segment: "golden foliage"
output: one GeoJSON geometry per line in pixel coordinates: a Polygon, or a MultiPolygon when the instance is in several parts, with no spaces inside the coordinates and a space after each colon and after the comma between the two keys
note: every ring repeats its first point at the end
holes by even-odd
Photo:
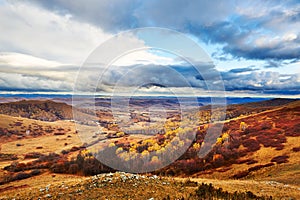
{"type": "Polygon", "coordinates": [[[112,147],[116,146],[114,142],[111,143],[107,146],[112,147]]]}
{"type": "Polygon", "coordinates": [[[194,149],[199,150],[201,146],[199,143],[194,143],[193,146],[194,149]]]}
{"type": "Polygon", "coordinates": [[[126,134],[123,132],[119,132],[115,135],[117,135],[117,137],[122,137],[126,134]]]}
{"type": "Polygon", "coordinates": [[[245,122],[242,121],[240,124],[240,129],[241,131],[245,131],[248,126],[245,122]]]}
{"type": "Polygon", "coordinates": [[[116,149],[116,154],[119,154],[123,152],[124,151],[122,147],[120,147],[116,149]]]}

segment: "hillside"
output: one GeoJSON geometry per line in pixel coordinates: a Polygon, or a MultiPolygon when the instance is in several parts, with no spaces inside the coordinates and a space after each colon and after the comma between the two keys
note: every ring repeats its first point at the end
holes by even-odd
{"type": "Polygon", "coordinates": [[[1,103],[0,106],[0,113],[3,114],[13,116],[17,116],[15,117],[22,116],[20,117],[35,119],[45,121],[53,121],[65,119],[72,119],[73,115],[72,114],[72,108],[71,106],[64,103],[59,103],[47,100],[48,101],[30,100],[24,100],[20,101],[7,103],[1,103]]]}
{"type": "Polygon", "coordinates": [[[32,184],[24,180],[19,181],[13,185],[10,184],[5,187],[0,187],[0,199],[34,199],[38,198],[43,199],[110,199],[114,200],[121,199],[131,199],[135,200],[144,199],[156,199],[160,200],[177,199],[193,200],[220,199],[224,199],[228,200],[235,199],[264,200],[279,199],[282,197],[289,198],[290,196],[297,197],[297,188],[289,187],[285,187],[279,183],[273,182],[241,181],[219,181],[207,179],[176,179],[165,177],[164,178],[153,175],[143,175],[120,172],[95,175],[88,178],[68,175],[58,175],[53,176],[46,174],[39,177],[32,177],[32,184]],[[251,187],[251,191],[246,189],[251,187]]]}
{"type": "MultiPolygon", "coordinates": [[[[52,122],[0,114],[0,137],[1,141],[0,166],[0,197],[10,197],[22,199],[29,197],[64,198],[60,195],[64,193],[73,198],[85,198],[90,195],[95,198],[99,195],[110,199],[127,198],[138,199],[143,193],[145,198],[163,199],[174,198],[196,199],[207,198],[196,196],[205,190],[224,195],[237,195],[236,190],[242,193],[238,195],[247,195],[246,191],[250,190],[255,195],[261,197],[266,195],[278,198],[300,198],[297,192],[300,188],[300,147],[299,143],[300,133],[300,100],[289,100],[276,99],[261,102],[233,105],[228,105],[227,116],[222,132],[218,138],[210,143],[203,143],[208,129],[213,129],[222,125],[218,120],[210,124],[205,123],[210,115],[209,107],[205,106],[199,111],[190,113],[196,115],[201,123],[194,129],[188,129],[196,132],[196,138],[185,153],[173,163],[142,178],[143,175],[138,175],[138,180],[121,181],[123,176],[132,177],[136,175],[118,173],[111,175],[105,173],[116,171],[108,167],[98,161],[93,153],[84,148],[90,144],[83,145],[73,122],[64,120],[56,120],[52,122]],[[198,156],[199,149],[205,145],[213,145],[212,150],[203,158],[198,156]],[[9,192],[17,188],[20,196],[16,196],[9,192]],[[166,193],[153,193],[149,186],[166,193]],[[82,175],[88,176],[102,174],[87,180],[82,175]],[[212,183],[215,190],[206,185],[201,183],[212,183]],[[52,189],[46,192],[45,187],[50,184],[52,189]],[[217,189],[221,188],[228,193],[224,194],[217,189]],[[122,191],[120,194],[113,191],[122,191]]],[[[122,134],[116,137],[111,137],[105,133],[97,133],[88,125],[80,124],[83,135],[91,138],[91,148],[99,145],[102,149],[102,155],[110,151],[109,159],[120,160],[124,165],[135,161],[126,156],[126,150],[135,156],[154,155],[166,150],[169,156],[173,155],[171,150],[176,150],[181,141],[175,141],[182,137],[184,142],[188,141],[184,131],[173,127],[169,124],[176,124],[176,121],[167,121],[166,132],[151,136],[122,134]],[[121,153],[115,149],[122,149],[121,153]]],[[[5,108],[12,108],[11,112],[33,107],[37,113],[49,111],[49,115],[56,116],[54,110],[64,107],[64,112],[68,113],[71,107],[56,102],[38,101],[35,106],[33,101],[28,101],[29,106],[24,102],[6,104],[5,108]],[[51,109],[45,109],[45,103],[50,105],[51,109]]],[[[103,117],[110,113],[103,110],[99,116],[103,117]]],[[[151,159],[150,165],[159,162],[155,159],[151,159]]],[[[106,122],[110,122],[111,118],[107,117],[106,122]]],[[[82,112],[82,116],[89,115],[82,112]]]]}
{"type": "Polygon", "coordinates": [[[76,112],[76,115],[81,118],[85,118],[87,120],[91,120],[96,119],[91,115],[85,113],[81,110],[73,108],[72,106],[65,103],[52,101],[53,100],[24,100],[20,101],[3,103],[0,103],[0,114],[10,115],[11,116],[20,117],[45,121],[69,120],[73,119],[73,112],[76,112]]]}
{"type": "MultiPolygon", "coordinates": [[[[300,101],[292,101],[292,102],[278,107],[277,103],[275,108],[267,109],[258,113],[241,116],[227,120],[224,125],[222,135],[214,142],[212,150],[205,158],[199,158],[195,146],[202,143],[208,128],[214,128],[219,123],[209,126],[200,126],[197,135],[197,139],[185,154],[177,161],[159,172],[163,173],[181,175],[191,175],[194,177],[235,178],[258,178],[262,177],[276,180],[280,180],[294,184],[300,184],[299,180],[300,168],[300,147],[299,143],[300,133],[300,101]],[[285,172],[284,168],[288,168],[290,172],[285,172]],[[268,173],[262,173],[268,171],[268,173]]],[[[248,108],[254,104],[237,105],[237,109],[248,108]]]]}

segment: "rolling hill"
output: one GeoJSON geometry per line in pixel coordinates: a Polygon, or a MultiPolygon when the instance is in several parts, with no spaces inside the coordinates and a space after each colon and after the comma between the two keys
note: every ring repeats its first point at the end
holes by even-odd
{"type": "MultiPolygon", "coordinates": [[[[274,199],[289,198],[300,198],[297,193],[300,189],[300,100],[275,99],[266,101],[242,104],[227,105],[226,120],[222,122],[216,120],[209,125],[201,118],[210,116],[209,106],[203,106],[199,111],[191,113],[196,115],[200,122],[196,130],[196,138],[185,153],[173,163],[150,174],[157,175],[159,181],[158,186],[161,190],[178,190],[178,196],[170,194],[170,197],[183,197],[193,199],[197,199],[194,195],[197,188],[201,183],[212,183],[214,187],[222,188],[232,194],[236,191],[250,191],[259,196],[272,195],[274,199]],[[222,132],[218,139],[207,145],[212,145],[211,151],[204,157],[198,157],[199,149],[202,145],[208,130],[220,125],[224,126],[222,132]],[[166,185],[169,180],[170,187],[166,185]]],[[[9,177],[7,183],[2,179],[3,186],[0,186],[0,193],[13,197],[8,190],[19,188],[21,198],[31,194],[33,198],[40,195],[45,196],[49,193],[44,191],[40,193],[38,187],[42,187],[54,181],[53,187],[57,189],[58,193],[50,192],[47,198],[57,197],[62,193],[70,194],[79,197],[100,193],[109,198],[116,197],[105,192],[126,188],[128,198],[132,192],[140,195],[141,190],[148,191],[147,186],[153,179],[146,179],[140,182],[141,187],[129,187],[128,184],[138,184],[134,181],[127,184],[116,181],[115,185],[108,184],[92,180],[77,175],[90,175],[115,171],[100,163],[88,153],[83,153],[78,136],[75,132],[74,123],[63,120],[72,118],[73,108],[67,104],[48,101],[31,101],[31,100],[0,104],[1,111],[0,118],[1,155],[0,165],[2,169],[0,173],[2,177],[9,177]],[[64,182],[71,181],[68,185],[71,189],[60,189],[64,182]],[[25,159],[26,154],[37,156],[32,160],[25,159]],[[100,184],[93,188],[87,189],[91,184],[100,184]],[[31,183],[35,180],[40,180],[37,186],[31,183]],[[31,135],[26,135],[26,130],[30,130],[31,135]],[[73,193],[84,188],[83,191],[73,193]],[[36,149],[41,145],[42,149],[36,149]]],[[[130,146],[136,146],[136,152],[152,149],[151,142],[161,145],[169,138],[168,134],[155,134],[150,142],[143,143],[141,137],[134,140],[128,134],[118,138],[105,138],[105,135],[95,135],[91,131],[91,135],[103,146],[113,143],[116,148],[121,148],[125,151],[129,150],[130,146]]],[[[92,117],[86,112],[78,110],[83,117],[92,117]]],[[[117,173],[109,176],[118,178],[124,176],[117,173]]],[[[151,190],[147,196],[151,198],[151,190]]],[[[85,128],[88,132],[88,124],[85,128]]],[[[159,198],[158,194],[153,196],[159,198]]],[[[138,197],[132,195],[133,199],[138,197]]]]}
{"type": "Polygon", "coordinates": [[[20,117],[45,121],[69,120],[73,119],[73,114],[75,111],[78,118],[82,118],[88,120],[95,120],[96,118],[88,113],[84,113],[84,111],[73,107],[65,103],[48,100],[23,100],[21,101],[2,103],[0,105],[0,114],[3,114],[11,116],[20,117]]]}

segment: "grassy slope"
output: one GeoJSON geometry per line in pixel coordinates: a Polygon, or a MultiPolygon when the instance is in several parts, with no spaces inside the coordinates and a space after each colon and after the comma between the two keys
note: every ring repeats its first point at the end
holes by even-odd
{"type": "MultiPolygon", "coordinates": [[[[47,194],[51,195],[52,199],[123,199],[162,199],[168,196],[172,199],[180,199],[183,197],[186,199],[199,199],[192,196],[197,187],[196,183],[189,184],[186,178],[175,178],[161,177],[155,178],[151,176],[141,176],[137,179],[133,177],[133,180],[128,179],[124,181],[118,172],[112,175],[104,174],[97,178],[75,176],[69,175],[56,175],[46,174],[28,179],[14,182],[0,187],[0,199],[35,199],[38,197],[45,198],[47,194]],[[44,190],[48,185],[49,191],[44,190]]],[[[223,188],[223,190],[233,193],[236,191],[241,192],[251,191],[258,196],[271,196],[275,199],[286,199],[290,198],[299,199],[300,197],[299,192],[300,188],[295,186],[282,184],[277,182],[248,180],[224,180],[210,179],[192,178],[191,181],[199,184],[204,183],[212,183],[215,188],[223,188]]]]}
{"type": "MultiPolygon", "coordinates": [[[[221,187],[225,190],[232,192],[238,190],[243,191],[250,190],[256,194],[260,195],[264,194],[276,197],[289,197],[300,198],[300,152],[294,152],[290,150],[294,147],[299,147],[299,137],[287,137],[283,150],[275,150],[274,148],[261,146],[260,150],[247,155],[244,159],[256,159],[258,163],[249,165],[245,164],[235,164],[231,165],[229,170],[222,172],[215,170],[211,175],[195,174],[193,180],[200,183],[202,182],[211,183],[217,187],[221,187]],[[269,162],[274,156],[289,155],[288,163],[279,164],[250,173],[244,180],[230,180],[227,178],[234,174],[247,169],[258,164],[264,164],[269,162]],[[282,183],[272,182],[269,181],[277,181],[282,183]]],[[[81,182],[85,183],[86,181],[84,177],[73,176],[69,175],[57,175],[53,178],[51,174],[44,174],[39,176],[7,184],[0,187],[1,196],[12,195],[12,191],[14,187],[18,187],[18,191],[23,197],[35,197],[39,196],[43,197],[44,193],[39,193],[39,188],[44,187],[50,183],[55,187],[65,182],[66,184],[75,185],[81,182]]],[[[80,140],[73,135],[72,138],[66,138],[67,135],[59,136],[49,136],[46,135],[35,138],[27,138],[9,142],[9,138],[1,141],[1,152],[11,153],[15,153],[22,156],[25,152],[32,151],[36,145],[45,147],[39,151],[43,152],[60,151],[65,148],[64,143],[79,144],[80,140]],[[16,147],[16,143],[23,143],[25,146],[16,147]]],[[[162,196],[167,193],[173,194],[175,188],[180,191],[176,197],[182,197],[188,194],[190,190],[189,187],[182,187],[175,182],[173,186],[167,186],[163,185],[156,187],[161,191],[154,194],[145,190],[149,187],[128,188],[123,185],[118,185],[111,187],[106,187],[92,191],[86,191],[79,195],[78,198],[87,195],[91,195],[95,197],[100,194],[106,197],[113,198],[115,191],[122,190],[124,194],[129,196],[118,196],[123,198],[133,195],[132,198],[137,198],[138,195],[146,194],[149,198],[158,195],[162,196]]],[[[43,122],[30,119],[0,115],[0,127],[5,127],[10,128],[10,124],[20,120],[26,127],[30,124],[38,124],[43,127],[50,126],[56,128],[62,127],[66,130],[70,129],[69,135],[74,133],[74,124],[65,121],[47,122],[43,122]]],[[[269,120],[272,116],[267,114],[274,114],[280,110],[285,109],[291,109],[299,111],[299,101],[293,102],[288,105],[261,113],[242,117],[231,120],[233,122],[245,121],[249,123],[254,119],[258,121],[265,119],[269,120]]],[[[66,193],[73,193],[77,187],[71,188],[64,191],[66,193]]],[[[21,131],[20,127],[13,127],[16,129],[21,131]]],[[[8,164],[3,161],[2,166],[8,164]]],[[[185,180],[178,177],[179,181],[185,180]]],[[[299,112],[295,115],[299,117],[299,112]]],[[[57,188],[57,193],[61,190],[57,188]]]]}
{"type": "MultiPolygon", "coordinates": [[[[207,174],[205,175],[201,172],[193,175],[193,177],[198,177],[198,176],[210,178],[227,179],[233,175],[246,170],[254,166],[259,165],[269,164],[273,157],[285,155],[289,156],[288,163],[276,164],[272,166],[252,172],[247,176],[247,179],[264,180],[271,180],[283,182],[283,183],[300,185],[300,152],[295,152],[291,150],[294,148],[300,147],[299,136],[286,136],[286,141],[282,150],[277,150],[272,147],[266,147],[260,143],[260,149],[257,151],[248,153],[247,155],[242,158],[245,160],[256,160],[258,163],[248,164],[234,164],[229,167],[222,167],[212,170],[213,174],[207,174]]],[[[246,116],[239,117],[226,121],[229,123],[229,127],[233,127],[233,123],[237,122],[237,126],[241,121],[243,121],[250,125],[255,121],[259,124],[268,121],[286,121],[286,125],[289,126],[288,122],[292,120],[300,119],[300,101],[296,101],[280,107],[261,112],[257,114],[253,114],[246,116]],[[291,112],[292,114],[290,115],[292,119],[288,119],[289,116],[277,116],[279,111],[284,113],[291,112]]],[[[291,124],[294,126],[299,126],[299,120],[291,124]]],[[[239,149],[246,149],[242,144],[239,149]]],[[[270,130],[276,130],[276,123],[274,128],[270,130]]],[[[262,132],[261,134],[267,134],[262,132]]],[[[251,137],[254,139],[256,137],[251,137]]]]}

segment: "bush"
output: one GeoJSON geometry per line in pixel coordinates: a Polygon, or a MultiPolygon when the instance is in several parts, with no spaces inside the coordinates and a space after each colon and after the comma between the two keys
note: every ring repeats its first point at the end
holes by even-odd
{"type": "Polygon", "coordinates": [[[291,150],[294,152],[300,152],[300,147],[296,147],[291,150]]]}
{"type": "Polygon", "coordinates": [[[271,162],[276,162],[278,164],[287,163],[288,161],[289,156],[284,155],[282,156],[277,156],[273,158],[272,158],[271,162]]]}
{"type": "Polygon", "coordinates": [[[4,176],[0,182],[0,185],[8,183],[14,181],[26,179],[37,175],[41,174],[41,171],[39,170],[32,170],[32,171],[28,173],[24,172],[20,172],[16,174],[9,174],[4,176]]]}
{"type": "Polygon", "coordinates": [[[18,159],[17,155],[13,154],[6,154],[0,153],[0,161],[6,161],[17,160],[18,159]]]}
{"type": "Polygon", "coordinates": [[[246,177],[248,174],[249,176],[249,171],[247,170],[245,171],[243,171],[236,174],[231,177],[235,179],[240,179],[246,177]]]}
{"type": "Polygon", "coordinates": [[[61,135],[65,135],[65,133],[63,132],[55,132],[54,135],[57,136],[61,135]]]}
{"type": "Polygon", "coordinates": [[[260,145],[258,141],[253,139],[246,139],[248,140],[244,140],[242,144],[243,144],[243,146],[247,148],[248,151],[253,152],[254,152],[260,149],[260,145]]]}
{"type": "Polygon", "coordinates": [[[80,150],[82,148],[75,146],[74,146],[69,150],[72,152],[74,152],[80,150]]]}
{"type": "Polygon", "coordinates": [[[17,173],[13,178],[13,180],[20,180],[25,179],[31,177],[31,175],[27,173],[21,172],[19,173],[17,173]]]}
{"type": "MultiPolygon", "coordinates": [[[[244,192],[238,192],[230,193],[226,191],[223,191],[221,187],[217,189],[212,186],[212,184],[207,185],[209,184],[202,183],[197,189],[195,192],[196,194],[196,198],[199,199],[203,200],[210,199],[215,199],[234,200],[246,199],[265,200],[270,200],[272,199],[271,195],[270,197],[260,197],[254,194],[250,191],[244,192]]],[[[193,194],[190,195],[193,196],[193,194]]]]}
{"type": "Polygon", "coordinates": [[[41,171],[39,169],[35,169],[31,171],[30,174],[31,176],[35,176],[41,174],[41,171]]]}
{"type": "Polygon", "coordinates": [[[198,183],[194,181],[191,181],[190,179],[186,179],[188,180],[184,181],[184,185],[190,187],[194,187],[198,186],[198,183]]]}
{"type": "Polygon", "coordinates": [[[41,153],[36,152],[33,152],[25,154],[24,158],[27,159],[31,159],[38,158],[44,155],[41,153]]]}
{"type": "Polygon", "coordinates": [[[68,154],[69,152],[70,154],[70,150],[63,150],[60,152],[64,155],[68,154]]]}
{"type": "Polygon", "coordinates": [[[37,159],[41,162],[47,162],[45,161],[49,162],[53,162],[57,161],[60,157],[61,156],[55,153],[49,153],[48,155],[44,155],[38,158],[40,159],[37,159]]]}
{"type": "Polygon", "coordinates": [[[273,163],[267,163],[269,164],[261,165],[257,165],[248,169],[249,172],[256,171],[263,168],[272,166],[275,164],[273,163]]]}
{"type": "Polygon", "coordinates": [[[79,169],[78,164],[72,164],[69,166],[69,170],[68,170],[70,174],[75,174],[79,172],[79,169]]]}
{"type": "Polygon", "coordinates": [[[50,167],[50,171],[54,173],[67,173],[68,169],[66,169],[66,167],[65,163],[61,162],[60,163],[56,163],[54,164],[50,167]]]}

